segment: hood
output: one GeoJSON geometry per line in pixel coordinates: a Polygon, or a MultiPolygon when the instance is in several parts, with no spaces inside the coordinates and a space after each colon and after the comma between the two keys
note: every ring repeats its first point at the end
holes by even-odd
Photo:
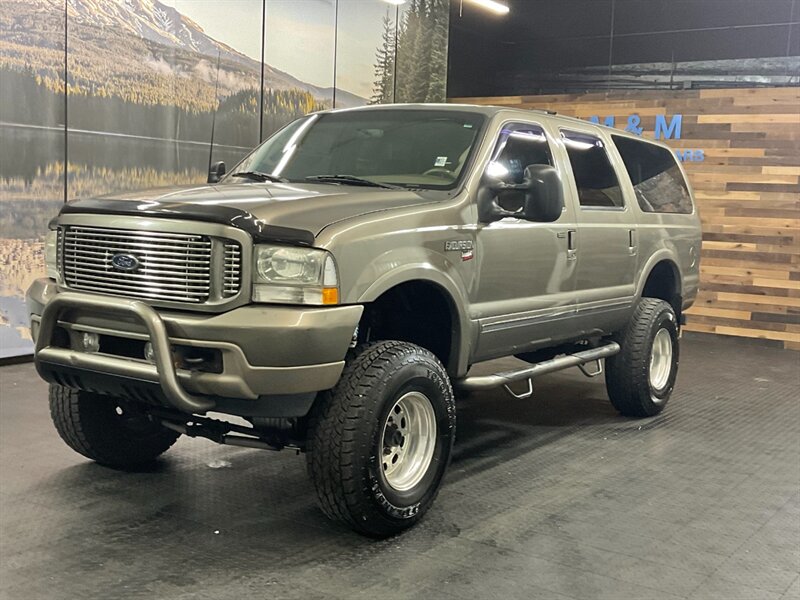
{"type": "Polygon", "coordinates": [[[236,183],[209,185],[167,187],[105,196],[89,200],[79,200],[67,203],[61,213],[106,213],[179,218],[227,223],[254,233],[253,228],[279,230],[298,230],[316,237],[322,229],[335,222],[373,212],[411,206],[427,201],[416,191],[315,183],[236,183]]]}

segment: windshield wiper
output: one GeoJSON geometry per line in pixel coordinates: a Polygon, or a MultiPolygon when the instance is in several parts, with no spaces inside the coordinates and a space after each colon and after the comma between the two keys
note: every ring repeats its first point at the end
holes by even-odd
{"type": "Polygon", "coordinates": [[[242,172],[231,173],[231,177],[242,177],[261,182],[279,182],[284,183],[288,181],[284,178],[257,171],[242,171],[242,172]]]}
{"type": "Polygon", "coordinates": [[[342,174],[332,174],[330,175],[318,175],[305,177],[306,180],[316,181],[328,183],[335,183],[362,186],[376,187],[390,189],[402,189],[401,187],[389,184],[381,183],[366,179],[350,175],[342,174]]]}

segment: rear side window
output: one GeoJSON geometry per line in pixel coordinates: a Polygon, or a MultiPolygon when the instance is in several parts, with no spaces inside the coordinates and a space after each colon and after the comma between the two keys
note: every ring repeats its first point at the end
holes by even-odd
{"type": "Polygon", "coordinates": [[[644,212],[691,214],[693,209],[691,197],[685,180],[671,151],[652,144],[621,136],[612,136],[625,166],[634,188],[639,206],[644,212]]]}
{"type": "Polygon", "coordinates": [[[586,208],[622,208],[624,204],[623,198],[618,178],[609,158],[603,141],[597,137],[583,133],[563,130],[561,135],[567,150],[573,173],[578,193],[580,205],[586,208]]]}

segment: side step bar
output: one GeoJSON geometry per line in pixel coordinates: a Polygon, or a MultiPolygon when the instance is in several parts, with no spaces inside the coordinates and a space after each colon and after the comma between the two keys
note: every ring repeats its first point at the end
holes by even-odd
{"type": "Polygon", "coordinates": [[[453,383],[460,391],[480,391],[487,390],[519,381],[532,379],[541,375],[592,362],[617,354],[620,350],[619,343],[613,342],[599,347],[555,358],[521,369],[482,376],[466,377],[453,383]]]}

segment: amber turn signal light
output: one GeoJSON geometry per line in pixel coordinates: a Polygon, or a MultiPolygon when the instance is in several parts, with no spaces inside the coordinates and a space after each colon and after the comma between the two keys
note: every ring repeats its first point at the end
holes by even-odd
{"type": "Polygon", "coordinates": [[[338,288],[323,288],[322,293],[322,305],[333,305],[338,304],[339,300],[338,293],[338,288]]]}

